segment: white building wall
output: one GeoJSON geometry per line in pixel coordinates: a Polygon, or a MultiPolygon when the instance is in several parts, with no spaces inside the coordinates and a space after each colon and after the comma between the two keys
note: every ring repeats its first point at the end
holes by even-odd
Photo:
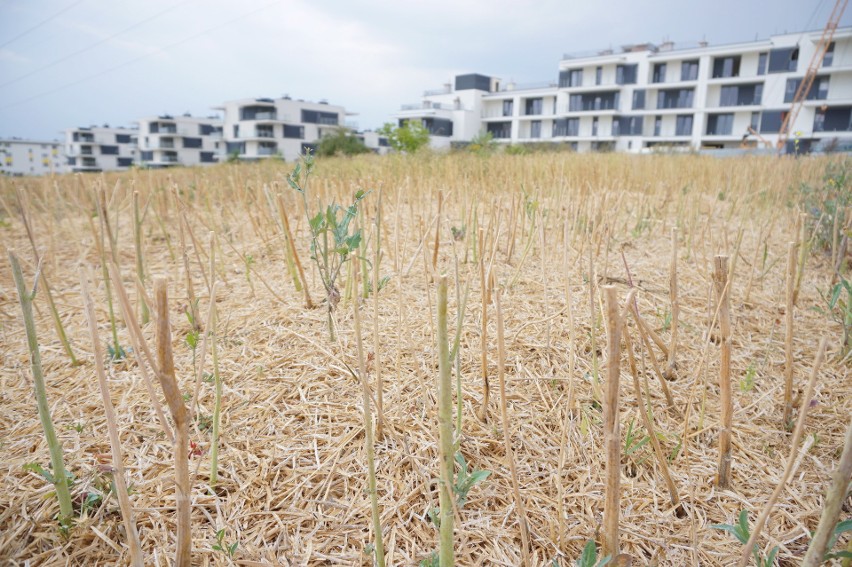
{"type": "Polygon", "coordinates": [[[56,140],[50,141],[28,140],[13,138],[9,139],[0,139],[0,175],[20,176],[25,175],[40,175],[62,173],[65,169],[65,162],[62,150],[62,144],[56,140]]]}

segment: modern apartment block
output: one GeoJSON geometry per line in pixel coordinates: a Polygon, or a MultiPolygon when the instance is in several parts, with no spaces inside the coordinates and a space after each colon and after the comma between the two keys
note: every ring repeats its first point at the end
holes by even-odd
{"type": "Polygon", "coordinates": [[[144,167],[159,168],[180,165],[188,166],[214,164],[219,162],[224,150],[222,139],[222,121],[217,117],[196,117],[186,114],[181,116],[166,115],[143,118],[138,121],[138,136],[139,164],[144,167]]]}
{"type": "Polygon", "coordinates": [[[96,126],[75,128],[66,130],[65,154],[67,158],[67,170],[74,172],[90,172],[116,170],[124,170],[136,163],[137,149],[137,130],[130,128],[118,128],[106,126],[100,127],[96,126]]]}
{"type": "MultiPolygon", "coordinates": [[[[477,74],[459,75],[441,90],[425,92],[421,104],[405,105],[394,116],[401,122],[417,118],[431,131],[434,148],[467,142],[480,133],[490,132],[497,141],[508,143],[553,142],[570,144],[575,150],[611,150],[640,152],[659,147],[683,149],[761,147],[774,148],[797,89],[813,57],[822,31],[777,35],[761,41],[714,46],[703,43],[691,46],[641,44],[592,53],[565,55],[559,65],[558,81],[520,86],[477,74]]],[[[813,146],[852,141],[852,28],[841,28],[836,31],[810,91],[789,132],[788,147],[796,145],[801,152],[813,146]]]]}
{"type": "Polygon", "coordinates": [[[254,160],[277,156],[287,160],[295,160],[303,153],[305,148],[313,148],[325,129],[333,129],[343,125],[346,114],[344,107],[321,102],[317,103],[294,100],[286,96],[278,99],[265,98],[243,99],[225,102],[223,106],[215,108],[224,112],[224,137],[226,154],[245,160],[254,160]]]}
{"type": "Polygon", "coordinates": [[[55,140],[51,141],[32,140],[16,138],[0,139],[0,175],[18,176],[27,175],[41,175],[65,172],[65,165],[61,142],[55,140]]]}
{"type": "MultiPolygon", "coordinates": [[[[346,122],[346,117],[355,115],[347,112],[343,106],[329,104],[325,101],[313,102],[294,100],[288,96],[276,99],[266,98],[242,99],[225,102],[223,106],[214,108],[224,113],[224,126],[223,135],[226,155],[245,160],[257,160],[276,156],[289,161],[295,160],[307,149],[314,149],[322,136],[335,132],[340,128],[355,129],[354,124],[346,122]]],[[[386,140],[371,132],[356,134],[373,150],[382,153],[386,151],[386,140]]]]}

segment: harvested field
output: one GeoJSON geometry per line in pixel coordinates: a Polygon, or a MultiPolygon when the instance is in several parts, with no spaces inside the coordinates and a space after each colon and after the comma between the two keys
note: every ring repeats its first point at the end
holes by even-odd
{"type": "MultiPolygon", "coordinates": [[[[447,275],[450,350],[458,331],[457,361],[450,360],[452,440],[470,470],[491,471],[453,505],[455,562],[459,565],[573,565],[589,539],[632,556],[635,565],[735,565],[743,548],[731,534],[710,525],[734,524],[745,509],[752,527],[778,484],[792,450],[794,467],[757,541],[763,554],[778,545],[778,565],[800,565],[815,530],[852,416],[852,388],[842,320],[824,297],[836,282],[833,260],[847,278],[848,212],[826,213],[824,196],[851,201],[846,162],[826,159],[540,154],[522,156],[428,155],[319,159],[305,193],[311,216],[331,202],[349,206],[357,189],[368,190],[347,233],[363,232],[340,272],[332,342],[322,273],[311,257],[311,230],[300,195],[286,181],[293,164],[273,163],[0,181],[0,241],[20,259],[26,283],[31,287],[40,255],[43,276],[33,303],[49,408],[73,482],[74,526],[60,530],[56,489],[31,464],[50,470],[50,455],[37,408],[22,312],[8,260],[0,270],[0,553],[3,565],[131,565],[129,537],[110,483],[115,466],[80,282],[81,267],[87,268],[130,499],[145,565],[174,565],[177,540],[175,449],[158,418],[145,382],[147,374],[172,431],[171,402],[190,408],[189,453],[192,565],[372,565],[378,538],[372,518],[363,402],[368,399],[375,428],[375,490],[386,565],[417,565],[439,548],[438,512],[442,479],[439,443],[438,281],[447,275]],[[183,399],[165,399],[155,367],[138,352],[103,264],[115,259],[137,322],[146,296],[150,314],[140,333],[157,350],[154,278],[168,277],[168,309],[175,374],[183,399]],[[723,344],[730,345],[730,484],[717,483],[725,392],[720,386],[723,344]],[[792,385],[788,423],[784,423],[789,242],[800,243],[793,252],[792,385]],[[210,298],[216,281],[215,351],[221,388],[217,481],[210,479],[215,396],[210,298]],[[828,341],[798,447],[792,433],[822,337],[828,341]],[[283,213],[315,308],[308,309],[295,259],[290,257],[283,213]],[[78,365],[73,364],[55,329],[46,284],[78,365]],[[728,255],[729,278],[714,289],[714,256],[728,255]],[[678,316],[673,313],[670,278],[675,243],[678,316]],[[645,402],[660,445],[657,457],[641,407],[645,402]],[[613,498],[621,514],[604,518],[605,500],[613,498]],[[488,404],[484,407],[483,359],[489,382],[488,404]],[[197,412],[191,404],[197,377],[201,377],[197,412]],[[134,201],[138,204],[139,254],[135,242],[134,201]],[[500,383],[500,359],[504,358],[505,398],[500,383]],[[617,323],[623,340],[607,332],[617,323]]],[[[852,516],[848,493],[840,519],[852,516]]],[[[848,532],[834,548],[846,548],[848,532]]]]}

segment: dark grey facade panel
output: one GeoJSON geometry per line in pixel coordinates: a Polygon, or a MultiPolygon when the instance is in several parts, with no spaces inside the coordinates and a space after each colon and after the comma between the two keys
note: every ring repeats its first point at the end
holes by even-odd
{"type": "Polygon", "coordinates": [[[480,90],[490,92],[491,88],[491,78],[480,74],[468,74],[464,75],[458,75],[455,79],[455,91],[466,90],[480,90]]]}

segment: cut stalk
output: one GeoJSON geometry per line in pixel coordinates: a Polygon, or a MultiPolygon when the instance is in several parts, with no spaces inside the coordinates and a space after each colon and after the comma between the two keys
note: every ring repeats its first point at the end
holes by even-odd
{"type": "Polygon", "coordinates": [[[796,246],[795,242],[789,242],[788,249],[786,280],[785,330],[785,360],[784,407],[782,419],[782,428],[788,429],[792,414],[793,401],[792,397],[793,385],[793,354],[792,350],[795,295],[796,263],[796,246]]]}
{"type": "MultiPolygon", "coordinates": [[[[376,556],[376,564],[380,567],[385,567],[385,562],[383,538],[377,492],[375,458],[375,446],[373,430],[371,403],[372,396],[368,376],[362,340],[360,311],[357,298],[353,302],[353,314],[359,365],[359,372],[363,396],[363,417],[365,432],[365,440],[368,465],[368,491],[371,503],[371,512],[375,541],[374,547],[376,556]]],[[[356,288],[359,275],[358,262],[351,262],[350,265],[354,271],[354,277],[356,288]]]]}
{"type": "Polygon", "coordinates": [[[439,374],[438,389],[438,416],[440,452],[440,490],[439,494],[440,516],[440,535],[439,558],[441,567],[454,565],[453,530],[454,526],[453,505],[453,461],[452,396],[451,364],[448,340],[447,293],[447,277],[443,274],[439,279],[437,295],[437,331],[439,374]]]}
{"type": "Polygon", "coordinates": [[[222,393],[222,383],[219,371],[217,343],[218,345],[218,325],[217,312],[214,295],[211,299],[208,332],[211,336],[211,350],[215,391],[213,418],[211,440],[211,450],[210,454],[211,462],[211,467],[210,482],[211,486],[215,485],[218,481],[218,470],[219,436],[222,393]]]}
{"type": "Polygon", "coordinates": [[[301,286],[305,296],[305,303],[308,310],[314,307],[309,291],[304,271],[297,252],[290,227],[284,203],[283,196],[279,194],[278,197],[279,211],[285,230],[287,238],[287,242],[297,269],[301,282],[301,286]]]}
{"type": "Polygon", "coordinates": [[[731,353],[731,324],[728,279],[728,257],[723,255],[715,256],[713,277],[717,297],[721,338],[721,359],[719,384],[720,390],[721,416],[719,440],[719,453],[717,483],[720,488],[726,489],[730,487],[732,419],[733,413],[732,393],[730,373],[731,353]]]}
{"type": "Polygon", "coordinates": [[[382,194],[380,190],[377,201],[376,225],[374,247],[374,259],[372,273],[373,303],[373,327],[374,365],[376,373],[376,383],[377,393],[376,397],[377,415],[376,436],[378,440],[382,440],[384,431],[383,390],[382,366],[380,352],[379,317],[379,305],[380,263],[382,255],[381,246],[381,230],[382,194]]]}
{"type": "Polygon", "coordinates": [[[529,555],[530,551],[529,531],[524,502],[521,495],[520,486],[511,440],[505,388],[505,360],[504,325],[500,299],[502,293],[498,287],[494,296],[496,313],[498,352],[498,376],[500,396],[500,405],[505,452],[510,470],[516,511],[518,516],[522,546],[521,551],[522,565],[529,567],[531,564],[529,555]]]}
{"type": "MultiPolygon", "coordinates": [[[[140,282],[145,283],[145,277],[142,232],[142,226],[144,215],[140,210],[139,203],[139,195],[138,191],[134,191],[133,196],[134,234],[134,242],[136,257],[137,276],[140,282]]],[[[148,304],[143,299],[140,294],[139,301],[141,312],[141,324],[143,325],[148,323],[150,319],[150,313],[148,304]]]]}
{"type": "Polygon", "coordinates": [[[619,313],[616,287],[608,285],[602,288],[605,297],[608,335],[608,353],[606,390],[603,402],[603,408],[606,486],[603,517],[603,555],[614,557],[619,554],[619,530],[621,455],[619,409],[621,319],[619,313]]]}
{"type": "Polygon", "coordinates": [[[169,442],[174,442],[174,435],[167,421],[147,369],[150,368],[153,374],[158,375],[159,371],[156,363],[138,324],[133,314],[134,313],[125,289],[121,281],[120,274],[116,265],[111,265],[110,270],[111,278],[116,290],[124,321],[129,331],[132,346],[139,362],[139,367],[147,390],[159,422],[169,442]],[[144,353],[147,366],[141,360],[144,353]]]}
{"type": "Polygon", "coordinates": [[[23,316],[26,332],[35,393],[39,416],[49,448],[53,480],[60,508],[59,522],[64,527],[69,527],[73,518],[73,509],[69,485],[69,479],[64,465],[62,447],[56,435],[47,399],[46,387],[41,363],[41,359],[32,307],[32,302],[36,294],[39,274],[36,274],[32,291],[27,291],[19,261],[14,253],[10,250],[8,254],[23,316]]]}
{"type": "MultiPolygon", "coordinates": [[[[46,274],[43,265],[40,274],[41,282],[43,287],[56,331],[64,350],[70,359],[73,367],[80,364],[76,358],[67,336],[52,295],[51,289],[48,283],[46,274]]],[[[30,225],[23,195],[19,189],[17,193],[23,223],[35,258],[38,265],[42,265],[42,258],[38,253],[34,235],[30,225]]]]}
{"type": "Polygon", "coordinates": [[[157,311],[157,344],[159,367],[158,377],[174,421],[176,435],[174,449],[175,466],[177,539],[175,561],[176,567],[190,567],[191,557],[191,492],[189,466],[189,436],[187,410],[175,374],[171,340],[171,330],[169,318],[167,281],[162,276],[154,279],[154,287],[157,311]]]}
{"type": "Polygon", "coordinates": [[[112,475],[128,542],[131,563],[132,567],[142,567],[144,563],[135,519],[126,484],[121,445],[114,409],[111,401],[108,384],[103,362],[103,356],[97,331],[97,322],[94,307],[85,273],[81,270],[80,275],[81,289],[85,307],[86,316],[92,341],[97,376],[107,422],[112,458],[113,471],[112,475]]]}
{"type": "Polygon", "coordinates": [[[680,312],[678,296],[677,266],[678,254],[678,229],[674,226],[671,230],[671,241],[672,253],[670,267],[670,300],[671,304],[670,313],[670,339],[667,366],[664,379],[671,380],[675,378],[676,357],[678,334],[679,312],[680,312]]]}
{"type": "Polygon", "coordinates": [[[477,417],[483,422],[487,422],[487,414],[490,394],[487,362],[487,296],[488,298],[484,259],[483,247],[484,241],[484,229],[479,229],[479,266],[481,289],[481,320],[480,335],[481,357],[481,374],[483,382],[483,394],[481,406],[477,411],[477,417]]]}

